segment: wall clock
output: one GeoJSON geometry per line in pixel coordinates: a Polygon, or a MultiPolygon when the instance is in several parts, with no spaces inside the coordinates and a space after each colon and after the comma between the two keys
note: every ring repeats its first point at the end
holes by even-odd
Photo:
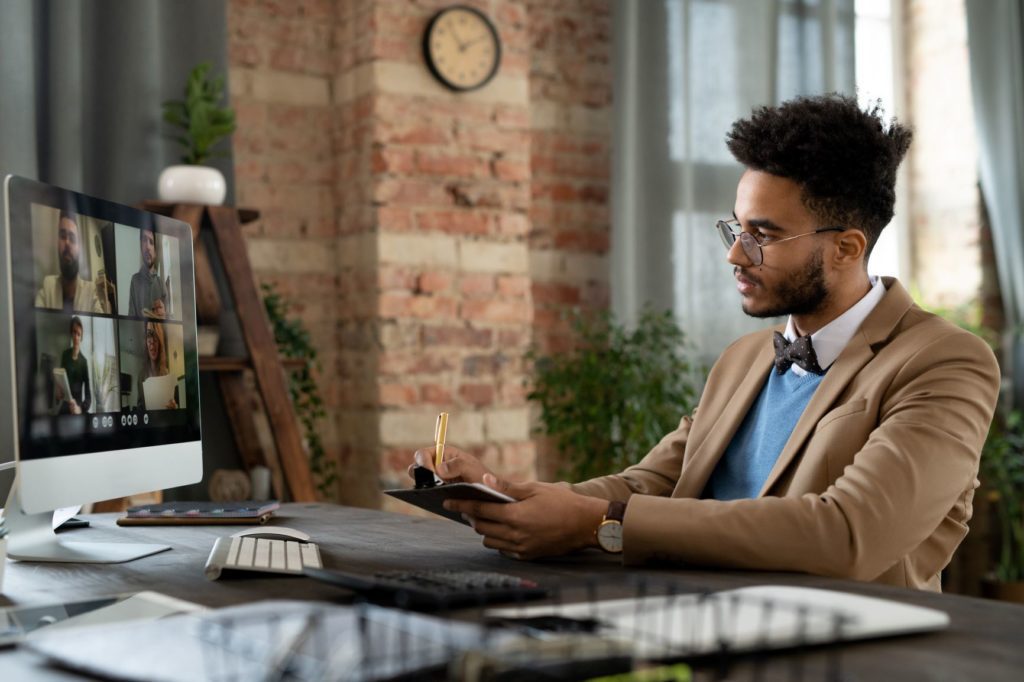
{"type": "Polygon", "coordinates": [[[424,56],[429,69],[442,84],[455,91],[468,91],[480,88],[492,78],[499,68],[501,53],[500,39],[492,22],[481,12],[473,8],[459,5],[454,5],[443,9],[433,16],[426,29],[423,41],[424,56]]]}

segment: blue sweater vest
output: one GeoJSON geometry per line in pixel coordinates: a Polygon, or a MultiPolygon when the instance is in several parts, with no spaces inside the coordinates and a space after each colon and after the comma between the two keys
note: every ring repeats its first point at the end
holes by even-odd
{"type": "Polygon", "coordinates": [[[706,499],[729,500],[753,498],[757,496],[803,412],[824,376],[810,373],[800,377],[790,370],[779,376],[773,368],[759,395],[718,463],[701,496],[706,499]]]}

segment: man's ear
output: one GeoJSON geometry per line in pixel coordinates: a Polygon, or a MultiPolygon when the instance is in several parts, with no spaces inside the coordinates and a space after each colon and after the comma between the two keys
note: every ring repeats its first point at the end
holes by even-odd
{"type": "Polygon", "coordinates": [[[852,228],[838,233],[835,241],[834,264],[840,267],[848,267],[860,264],[864,261],[867,247],[867,238],[861,230],[852,228]]]}

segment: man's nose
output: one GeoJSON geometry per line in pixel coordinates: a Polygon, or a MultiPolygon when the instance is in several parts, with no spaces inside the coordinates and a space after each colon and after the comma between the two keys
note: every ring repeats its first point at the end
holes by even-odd
{"type": "Polygon", "coordinates": [[[742,246],[740,239],[736,239],[728,250],[727,253],[727,262],[736,266],[752,266],[753,262],[746,253],[742,246]]]}

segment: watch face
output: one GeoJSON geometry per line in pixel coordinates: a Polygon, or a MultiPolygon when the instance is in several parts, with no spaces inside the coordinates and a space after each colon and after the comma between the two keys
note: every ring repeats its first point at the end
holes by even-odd
{"type": "Polygon", "coordinates": [[[500,43],[497,31],[485,15],[474,8],[455,6],[441,11],[433,18],[427,28],[424,40],[424,52],[427,63],[434,75],[444,84],[454,90],[464,91],[479,88],[490,80],[497,71],[500,60],[500,43]]]}
{"type": "Polygon", "coordinates": [[[622,552],[622,524],[616,521],[606,521],[598,528],[597,537],[598,543],[605,551],[613,553],[618,553],[622,552]]]}

